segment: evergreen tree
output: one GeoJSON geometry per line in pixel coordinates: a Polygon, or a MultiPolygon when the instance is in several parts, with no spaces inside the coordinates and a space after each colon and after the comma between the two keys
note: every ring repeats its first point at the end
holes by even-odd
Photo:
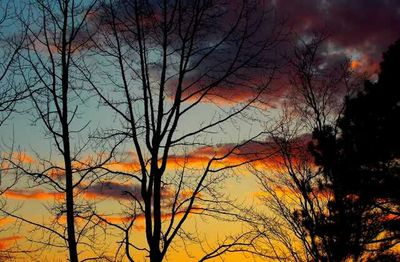
{"type": "Polygon", "coordinates": [[[383,61],[380,65],[381,71],[376,82],[366,81],[363,91],[359,92],[355,97],[347,98],[344,113],[338,122],[337,131],[334,127],[328,126],[314,132],[314,143],[310,147],[317,165],[323,168],[323,179],[321,183],[321,189],[329,189],[333,196],[328,205],[328,212],[321,215],[321,225],[316,231],[322,238],[328,239],[327,260],[332,261],[341,261],[347,258],[358,260],[368,251],[374,250],[378,255],[398,243],[400,237],[400,147],[400,40],[391,46],[383,56],[383,61]]]}

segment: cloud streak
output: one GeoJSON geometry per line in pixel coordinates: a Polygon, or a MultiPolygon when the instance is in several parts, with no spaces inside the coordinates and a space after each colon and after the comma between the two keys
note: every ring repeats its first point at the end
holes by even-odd
{"type": "Polygon", "coordinates": [[[0,238],[0,251],[3,251],[7,249],[13,244],[17,241],[23,238],[21,237],[23,236],[14,235],[16,236],[12,236],[4,237],[0,238]]]}
{"type": "Polygon", "coordinates": [[[42,190],[36,190],[32,191],[24,190],[8,190],[3,194],[6,198],[20,200],[40,200],[57,199],[61,199],[65,198],[63,193],[55,192],[50,192],[42,190]]]}

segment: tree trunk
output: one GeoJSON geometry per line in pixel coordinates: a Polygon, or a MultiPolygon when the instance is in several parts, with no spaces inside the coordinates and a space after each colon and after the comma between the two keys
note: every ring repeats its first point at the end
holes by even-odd
{"type": "Polygon", "coordinates": [[[74,201],[73,190],[72,165],[70,157],[70,149],[68,133],[68,128],[67,124],[64,124],[63,131],[68,135],[64,135],[63,142],[64,140],[64,154],[66,182],[66,209],[67,223],[68,245],[70,262],[78,262],[77,244],[75,234],[74,211],[74,201]]]}

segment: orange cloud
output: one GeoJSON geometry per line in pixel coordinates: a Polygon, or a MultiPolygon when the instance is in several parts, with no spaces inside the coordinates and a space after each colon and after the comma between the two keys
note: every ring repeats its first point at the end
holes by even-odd
{"type": "Polygon", "coordinates": [[[380,70],[379,63],[366,56],[363,56],[362,59],[358,59],[358,60],[355,59],[351,60],[350,65],[350,69],[351,69],[356,72],[360,73],[375,74],[379,72],[380,70]]]}
{"type": "Polygon", "coordinates": [[[117,162],[112,162],[105,165],[105,168],[107,168],[114,171],[129,172],[136,172],[140,171],[140,164],[136,162],[119,162],[115,161],[117,162]]]}
{"type": "Polygon", "coordinates": [[[2,251],[8,248],[14,243],[18,240],[22,238],[22,236],[15,235],[17,236],[12,236],[0,238],[0,251],[2,251]]]}
{"type": "Polygon", "coordinates": [[[24,152],[14,152],[10,153],[2,153],[3,157],[4,158],[9,159],[14,162],[21,164],[33,164],[35,161],[33,157],[28,153],[24,152]]]}
{"type": "MultiPolygon", "coordinates": [[[[237,166],[250,161],[254,166],[269,170],[278,170],[284,163],[284,159],[279,153],[279,147],[272,141],[266,141],[252,141],[232,150],[237,145],[228,143],[211,146],[203,146],[195,149],[185,154],[169,155],[167,162],[167,169],[172,170],[178,170],[184,167],[191,169],[204,169],[213,157],[220,158],[226,155],[228,156],[217,161],[213,161],[211,168],[216,169],[231,166],[237,166]]],[[[119,172],[135,173],[140,172],[141,166],[135,158],[135,154],[125,152],[132,161],[115,161],[105,164],[104,167],[112,171],[119,172]]],[[[304,150],[305,146],[310,140],[306,137],[300,137],[296,143],[302,146],[301,150],[293,150],[292,155],[292,160],[296,161],[296,155],[303,154],[308,150],[304,150]]],[[[53,168],[46,174],[55,179],[61,179],[64,175],[64,170],[60,168],[53,168]]],[[[74,169],[79,170],[80,168],[90,166],[90,158],[87,165],[83,164],[74,164],[74,169]]]]}
{"type": "MultiPolygon", "coordinates": [[[[233,79],[229,81],[210,88],[210,83],[211,79],[207,80],[206,79],[198,81],[188,79],[183,84],[183,88],[182,101],[192,103],[200,100],[201,103],[211,103],[220,106],[234,106],[241,103],[246,103],[253,101],[253,105],[262,108],[273,107],[277,105],[287,90],[287,84],[284,85],[280,79],[276,78],[273,82],[269,83],[269,79],[252,74],[254,75],[249,75],[247,80],[233,79]],[[257,97],[256,101],[253,100],[257,97]]],[[[174,101],[177,85],[177,80],[171,80],[168,84],[168,98],[174,101]]]]}
{"type": "MultiPolygon", "coordinates": [[[[35,161],[33,157],[29,154],[25,152],[14,152],[12,153],[2,153],[2,158],[7,159],[20,165],[26,164],[25,165],[33,164],[35,161]]],[[[6,170],[10,168],[11,167],[11,163],[10,162],[5,160],[6,161],[0,161],[0,168],[4,170],[6,170]]],[[[6,172],[3,173],[6,174],[6,172]]]]}
{"type": "Polygon", "coordinates": [[[31,164],[34,163],[34,160],[32,156],[25,152],[18,152],[20,153],[15,153],[13,154],[13,158],[14,158],[20,162],[23,163],[27,164],[31,164]]]}
{"type": "MultiPolygon", "coordinates": [[[[51,192],[40,190],[29,191],[15,190],[8,190],[3,194],[6,198],[20,200],[52,200],[54,199],[59,200],[63,200],[65,197],[64,193],[60,192],[51,192]]],[[[122,193],[124,192],[122,189],[118,191],[118,188],[114,189],[104,189],[104,191],[100,190],[94,190],[90,188],[86,191],[82,191],[81,196],[86,199],[93,199],[110,197],[118,199],[124,199],[130,197],[122,193]]]]}
{"type": "MultiPolygon", "coordinates": [[[[255,167],[273,171],[282,170],[285,162],[283,157],[279,153],[279,147],[271,141],[253,141],[232,150],[236,145],[227,143],[213,146],[205,146],[197,148],[186,154],[181,154],[171,155],[168,157],[167,168],[171,170],[178,170],[184,167],[191,169],[201,169],[205,168],[210,160],[214,157],[218,158],[227,155],[227,157],[217,161],[213,161],[211,168],[216,169],[231,166],[237,166],[250,161],[255,167]]],[[[136,172],[140,171],[140,166],[137,161],[134,160],[130,162],[116,161],[108,164],[104,167],[114,171],[129,172],[136,172]]],[[[292,149],[291,156],[292,164],[300,164],[302,160],[299,158],[309,151],[303,150],[309,141],[308,137],[300,137],[296,143],[302,149],[292,149]]]]}
{"type": "MultiPolygon", "coordinates": [[[[237,148],[232,151],[234,144],[228,144],[218,145],[214,147],[209,146],[196,149],[187,156],[189,165],[190,166],[193,158],[195,163],[203,161],[203,165],[207,164],[210,159],[215,156],[220,158],[230,152],[232,153],[220,161],[217,161],[213,167],[219,167],[240,165],[244,163],[251,162],[254,167],[269,171],[281,171],[285,169],[285,159],[282,155],[278,146],[272,141],[252,141],[237,148]]],[[[309,141],[307,137],[298,137],[298,141],[294,141],[296,148],[291,149],[290,155],[291,157],[291,163],[294,165],[298,165],[308,157],[307,153],[308,151],[304,149],[308,142],[309,141]]]]}
{"type": "Polygon", "coordinates": [[[14,219],[9,217],[2,217],[4,218],[0,218],[0,227],[2,227],[8,224],[9,224],[14,221],[14,219]]]}
{"type": "Polygon", "coordinates": [[[356,60],[352,60],[350,64],[351,69],[357,69],[361,66],[361,62],[356,60]]]}
{"type": "Polygon", "coordinates": [[[25,200],[40,200],[57,199],[61,199],[65,198],[63,193],[55,192],[50,192],[38,190],[33,191],[29,192],[30,191],[14,190],[7,190],[3,195],[8,198],[12,199],[25,200]]]}

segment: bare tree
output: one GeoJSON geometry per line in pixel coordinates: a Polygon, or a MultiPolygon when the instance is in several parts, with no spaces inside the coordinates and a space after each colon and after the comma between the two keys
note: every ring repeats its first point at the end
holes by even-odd
{"type": "MultiPolygon", "coordinates": [[[[295,261],[324,261],[332,258],[330,237],[320,233],[326,222],[324,216],[328,211],[327,206],[332,198],[332,192],[321,186],[324,182],[323,170],[315,166],[314,158],[309,149],[309,145],[311,141],[311,133],[315,130],[323,131],[327,125],[335,126],[344,106],[344,97],[358,87],[359,82],[351,72],[349,62],[342,57],[324,57],[323,50],[326,37],[322,35],[317,35],[309,40],[299,39],[293,55],[289,60],[289,84],[291,88],[288,98],[282,106],[282,113],[276,125],[272,127],[269,133],[270,139],[279,152],[276,170],[269,173],[256,168],[251,169],[259,181],[264,194],[260,200],[271,210],[273,215],[260,220],[260,213],[252,214],[258,219],[254,221],[267,221],[273,219],[277,221],[273,232],[279,229],[281,236],[278,240],[285,253],[293,257],[295,261]]],[[[265,228],[263,223],[252,223],[255,228],[265,228]]],[[[270,229],[266,229],[266,234],[273,237],[270,229]]]]}
{"type": "MultiPolygon", "coordinates": [[[[2,213],[15,219],[33,228],[33,232],[25,237],[34,244],[41,244],[49,248],[67,248],[69,261],[79,261],[78,243],[86,246],[84,251],[91,250],[95,255],[103,256],[96,245],[97,234],[92,230],[95,225],[87,214],[91,203],[83,200],[81,195],[85,188],[91,185],[97,177],[94,170],[110,159],[114,151],[101,152],[101,148],[96,151],[92,146],[88,130],[89,120],[82,120],[83,110],[87,97],[83,91],[82,85],[77,68],[86,49],[86,45],[89,39],[86,33],[87,29],[87,20],[98,1],[76,1],[72,0],[48,1],[39,0],[27,2],[27,9],[17,17],[27,29],[27,36],[23,47],[18,52],[18,62],[19,74],[27,94],[28,99],[32,105],[29,111],[34,116],[33,124],[43,126],[45,141],[50,141],[50,151],[44,155],[35,151],[34,163],[27,164],[19,162],[10,157],[6,159],[7,164],[16,172],[24,174],[23,186],[26,191],[29,187],[47,189],[55,196],[53,200],[54,204],[48,206],[49,214],[55,215],[46,222],[34,221],[19,214],[2,208],[2,213]],[[93,232],[89,238],[87,232],[93,232]],[[79,219],[86,222],[78,223],[79,219]],[[43,232],[42,238],[38,232],[43,232]]],[[[88,254],[82,253],[84,257],[88,258],[88,254]]]]}
{"type": "MultiPolygon", "coordinates": [[[[128,172],[114,172],[128,179],[140,188],[137,193],[127,192],[133,199],[129,209],[125,209],[130,222],[123,226],[115,225],[124,233],[121,241],[129,261],[136,260],[130,249],[143,252],[153,261],[163,261],[177,237],[189,242],[194,236],[185,232],[183,227],[189,216],[197,214],[222,219],[234,219],[232,205],[221,188],[232,169],[252,161],[242,149],[255,137],[228,144],[223,150],[218,150],[208,136],[221,129],[226,129],[234,121],[263,103],[276,66],[276,46],[283,37],[279,22],[272,10],[261,1],[145,1],[133,0],[129,1],[104,1],[94,21],[102,33],[94,36],[95,55],[101,55],[101,60],[96,60],[97,70],[81,70],[102,104],[113,110],[120,124],[108,132],[107,137],[123,137],[125,148],[132,148],[135,154],[132,160],[138,167],[128,172]],[[141,216],[144,220],[146,246],[138,246],[130,236],[132,228],[141,216]],[[213,111],[213,115],[206,119],[196,121],[196,112],[205,102],[213,111]],[[196,153],[209,152],[201,166],[194,168],[191,163],[196,153]],[[243,157],[242,161],[236,162],[228,161],[235,157],[243,157]],[[188,117],[193,119],[188,126],[188,117]],[[100,76],[92,72],[101,72],[100,76]]],[[[232,249],[217,247],[209,258],[232,249]]],[[[106,217],[98,216],[100,220],[107,221],[106,217]]]]}

